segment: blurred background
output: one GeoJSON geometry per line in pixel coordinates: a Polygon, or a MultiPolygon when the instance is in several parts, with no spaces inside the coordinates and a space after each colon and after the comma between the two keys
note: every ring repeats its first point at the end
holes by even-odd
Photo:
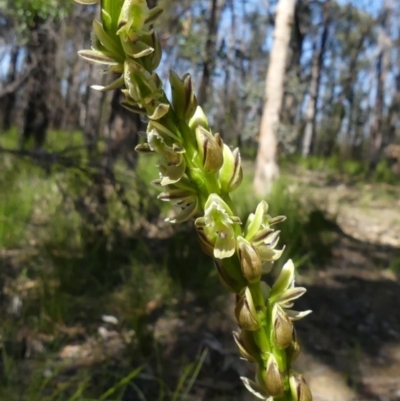
{"type": "MultiPolygon", "coordinates": [[[[71,0],[0,0],[0,401],[158,400],[162,401],[253,400],[243,389],[239,376],[251,374],[252,367],[240,361],[230,333],[235,327],[232,297],[221,288],[211,261],[201,253],[191,224],[173,226],[163,221],[172,211],[156,199],[158,192],[149,182],[157,177],[156,159],[138,157],[133,150],[147,124],[120,107],[120,92],[99,93],[90,89],[90,85],[106,83],[111,77],[77,57],[77,50],[90,47],[90,27],[99,7],[75,5],[71,0]]],[[[166,81],[170,70],[192,73],[201,105],[205,108],[214,131],[220,132],[225,142],[241,149],[245,174],[243,184],[233,195],[242,218],[254,209],[263,188],[271,188],[266,196],[272,215],[287,214],[288,220],[281,225],[281,243],[287,246],[280,265],[290,256],[298,267],[298,282],[309,290],[296,307],[315,311],[297,326],[304,351],[296,366],[309,379],[316,401],[400,400],[400,24],[400,4],[394,0],[230,0],[150,0],[148,5],[166,8],[158,28],[164,52],[159,74],[166,81]],[[264,165],[273,166],[260,185],[252,182],[264,165]],[[278,124],[260,124],[266,115],[278,124]]]]}

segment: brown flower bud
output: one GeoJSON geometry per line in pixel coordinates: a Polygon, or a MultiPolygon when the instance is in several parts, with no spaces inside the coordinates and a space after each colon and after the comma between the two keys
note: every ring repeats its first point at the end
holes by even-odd
{"type": "Polygon", "coordinates": [[[292,343],[293,337],[293,325],[290,320],[286,313],[282,309],[282,308],[275,304],[273,309],[272,316],[274,326],[275,342],[277,346],[281,349],[285,349],[292,343]]]}
{"type": "Polygon", "coordinates": [[[241,338],[239,333],[235,332],[233,332],[233,336],[236,344],[238,347],[239,352],[242,358],[250,362],[257,362],[257,353],[253,354],[252,353],[249,349],[247,349],[241,338]]]}
{"type": "Polygon", "coordinates": [[[287,357],[290,362],[294,362],[298,357],[300,353],[300,344],[295,328],[293,328],[293,338],[292,342],[288,348],[286,350],[287,357]]]}
{"type": "Polygon", "coordinates": [[[268,358],[266,371],[265,376],[265,386],[269,394],[274,397],[282,395],[284,392],[284,386],[282,377],[280,373],[279,368],[275,357],[272,353],[268,358]]]}
{"type": "Polygon", "coordinates": [[[254,331],[258,330],[260,326],[259,323],[257,313],[255,308],[250,290],[247,286],[243,296],[239,298],[235,310],[235,314],[238,322],[243,329],[250,331],[254,331]]]}
{"type": "Polygon", "coordinates": [[[312,401],[313,397],[311,391],[306,382],[303,376],[298,374],[294,372],[293,371],[289,381],[292,395],[294,401],[312,401]]]}
{"type": "Polygon", "coordinates": [[[251,362],[256,362],[260,357],[260,350],[255,341],[251,332],[242,329],[240,333],[233,332],[234,339],[237,345],[238,345],[239,351],[242,357],[243,358],[251,362]]]}
{"type": "Polygon", "coordinates": [[[249,283],[253,283],[259,281],[261,277],[262,272],[261,263],[262,265],[261,259],[258,253],[251,243],[239,235],[237,238],[238,254],[240,261],[241,268],[243,275],[249,283]]]}
{"type": "Polygon", "coordinates": [[[238,294],[241,290],[245,284],[240,282],[232,277],[228,274],[224,267],[224,261],[221,259],[214,259],[214,265],[216,266],[219,278],[222,285],[229,291],[238,294]]]}

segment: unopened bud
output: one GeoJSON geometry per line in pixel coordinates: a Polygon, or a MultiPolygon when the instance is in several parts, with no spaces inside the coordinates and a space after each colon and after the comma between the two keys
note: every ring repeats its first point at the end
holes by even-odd
{"type": "Polygon", "coordinates": [[[237,188],[240,184],[242,180],[243,176],[241,164],[241,159],[239,149],[236,148],[232,153],[231,149],[225,144],[223,146],[223,164],[219,173],[219,180],[221,184],[221,189],[227,192],[231,192],[237,188]]]}
{"type": "Polygon", "coordinates": [[[202,160],[203,166],[205,171],[210,173],[214,173],[218,171],[221,167],[223,163],[223,157],[222,150],[215,138],[212,135],[212,134],[201,126],[196,127],[196,136],[198,147],[199,153],[202,160]]]}
{"type": "Polygon", "coordinates": [[[250,350],[248,350],[243,342],[239,333],[235,332],[233,332],[233,336],[236,344],[238,347],[239,352],[242,358],[250,362],[257,362],[257,352],[256,354],[252,354],[250,350]]]}
{"type": "Polygon", "coordinates": [[[265,385],[267,390],[270,395],[274,397],[282,395],[284,391],[284,386],[282,377],[280,373],[279,368],[275,357],[272,353],[268,358],[266,371],[265,376],[265,385]]]}
{"type": "Polygon", "coordinates": [[[256,356],[260,355],[260,349],[258,346],[252,333],[246,330],[242,329],[240,333],[240,340],[243,345],[251,355],[256,356]]]}
{"type": "Polygon", "coordinates": [[[256,234],[262,227],[261,224],[262,226],[263,219],[268,210],[268,205],[265,201],[261,201],[258,205],[254,214],[252,212],[249,216],[245,226],[246,238],[247,239],[251,241],[256,234]]]}
{"type": "Polygon", "coordinates": [[[218,275],[219,278],[222,285],[229,291],[236,294],[240,292],[244,285],[244,284],[240,282],[234,278],[230,276],[224,267],[224,263],[223,259],[214,259],[214,263],[217,269],[218,275]]]}
{"type": "Polygon", "coordinates": [[[272,316],[274,326],[275,342],[278,348],[283,349],[287,348],[292,342],[293,338],[293,326],[289,318],[285,312],[276,304],[275,304],[273,309],[272,316]]]}
{"type": "Polygon", "coordinates": [[[312,401],[313,397],[311,391],[306,382],[303,376],[296,373],[292,372],[292,374],[289,381],[292,395],[294,401],[312,401]]]}
{"type": "Polygon", "coordinates": [[[183,82],[185,94],[185,111],[184,116],[185,120],[187,120],[191,119],[194,115],[196,111],[198,106],[197,101],[194,90],[192,79],[190,75],[191,74],[186,74],[183,78],[183,82]]]}
{"type": "Polygon", "coordinates": [[[194,115],[192,117],[189,122],[189,127],[194,131],[199,126],[203,127],[204,129],[208,130],[210,129],[209,125],[208,120],[203,110],[200,106],[198,106],[195,111],[194,115]]]}
{"type": "Polygon", "coordinates": [[[237,239],[238,250],[238,254],[240,261],[241,268],[243,275],[249,283],[253,283],[259,281],[261,277],[262,271],[261,264],[261,259],[258,253],[251,243],[242,237],[240,235],[237,239]]]}
{"type": "Polygon", "coordinates": [[[275,297],[280,295],[292,285],[294,278],[294,273],[295,269],[292,260],[288,260],[283,267],[278,278],[272,287],[272,290],[271,297],[275,297]]]}
{"type": "Polygon", "coordinates": [[[238,301],[235,310],[235,314],[238,322],[240,326],[244,329],[249,331],[253,331],[258,330],[260,326],[259,323],[257,314],[252,297],[250,290],[247,286],[244,293],[244,294],[238,301]]]}
{"type": "Polygon", "coordinates": [[[287,357],[290,362],[294,362],[298,357],[300,353],[300,344],[295,328],[293,328],[293,338],[292,342],[288,348],[286,349],[286,353],[287,357]]]}

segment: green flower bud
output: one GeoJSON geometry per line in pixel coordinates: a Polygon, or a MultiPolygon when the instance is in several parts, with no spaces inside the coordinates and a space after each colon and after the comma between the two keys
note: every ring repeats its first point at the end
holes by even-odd
{"type": "Polygon", "coordinates": [[[292,260],[288,260],[283,267],[278,278],[272,287],[271,297],[275,298],[275,297],[279,296],[285,292],[288,288],[294,286],[294,271],[295,269],[292,260]]]}
{"type": "Polygon", "coordinates": [[[159,65],[161,61],[162,55],[162,50],[160,42],[157,33],[153,32],[152,35],[143,38],[142,40],[155,50],[143,61],[143,62],[145,66],[149,71],[153,71],[158,68],[159,65]]]}
{"type": "Polygon", "coordinates": [[[265,375],[265,386],[269,394],[274,397],[278,397],[284,393],[284,386],[282,377],[279,371],[279,368],[275,356],[271,353],[268,359],[267,364],[265,375]]]}
{"type": "Polygon", "coordinates": [[[102,24],[96,20],[94,20],[93,25],[93,32],[97,39],[101,44],[104,48],[106,50],[112,54],[113,54],[115,58],[121,60],[123,63],[123,59],[121,59],[120,52],[119,43],[116,43],[114,39],[109,36],[105,31],[102,24]]]}
{"type": "Polygon", "coordinates": [[[212,135],[212,134],[201,126],[198,126],[195,131],[199,153],[202,160],[204,171],[210,173],[214,173],[218,171],[221,167],[223,163],[223,155],[222,150],[217,141],[212,135]]]}
{"type": "Polygon", "coordinates": [[[311,392],[303,376],[294,372],[293,371],[289,380],[292,396],[294,401],[312,401],[313,397],[311,392]]]}
{"type": "Polygon", "coordinates": [[[228,146],[224,144],[223,147],[223,164],[219,172],[219,180],[221,184],[221,190],[227,192],[231,192],[237,188],[241,183],[243,175],[241,164],[241,159],[239,149],[237,148],[232,152],[228,146]]]}
{"type": "Polygon", "coordinates": [[[197,109],[198,105],[197,100],[194,89],[192,79],[190,75],[191,74],[185,74],[183,78],[183,82],[185,93],[185,102],[184,119],[186,120],[190,120],[194,115],[197,109]]]}
{"type": "Polygon", "coordinates": [[[273,323],[274,335],[275,343],[278,348],[283,349],[287,348],[292,343],[293,337],[293,326],[288,316],[287,315],[278,304],[275,304],[273,308],[272,317],[273,323]]]}
{"type": "Polygon", "coordinates": [[[237,303],[235,310],[235,314],[238,322],[240,326],[244,329],[249,331],[253,331],[258,330],[260,326],[257,314],[255,307],[250,290],[247,286],[244,292],[244,295],[240,297],[237,303]]]}
{"type": "Polygon", "coordinates": [[[195,113],[197,108],[197,100],[195,96],[194,91],[192,80],[190,74],[185,74],[182,80],[175,72],[171,71],[169,80],[170,80],[171,89],[172,93],[172,103],[176,114],[180,119],[187,120],[191,119],[195,113]]]}
{"type": "Polygon", "coordinates": [[[261,277],[262,272],[261,263],[261,259],[258,253],[251,243],[239,235],[237,238],[238,254],[241,268],[243,275],[249,283],[253,283],[259,281],[261,277]]]}
{"type": "Polygon", "coordinates": [[[268,205],[265,201],[261,201],[258,205],[255,214],[250,214],[246,223],[245,228],[245,238],[250,241],[252,241],[254,235],[261,229],[262,229],[262,225],[263,219],[266,214],[268,210],[268,205]]]}
{"type": "Polygon", "coordinates": [[[200,126],[204,128],[205,130],[209,131],[210,129],[209,125],[208,120],[203,110],[200,106],[197,106],[197,107],[194,114],[189,121],[189,126],[193,131],[197,130],[195,129],[200,126]]]}
{"type": "Polygon", "coordinates": [[[185,88],[182,80],[175,72],[171,70],[169,78],[171,88],[172,96],[172,103],[175,113],[177,117],[183,119],[185,115],[186,105],[187,102],[186,97],[185,88]]]}

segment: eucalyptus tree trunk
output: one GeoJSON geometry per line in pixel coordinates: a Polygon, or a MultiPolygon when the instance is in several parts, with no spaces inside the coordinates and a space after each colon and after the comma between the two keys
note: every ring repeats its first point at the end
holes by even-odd
{"type": "Polygon", "coordinates": [[[98,77],[100,73],[98,67],[94,65],[90,65],[89,68],[88,79],[85,97],[84,108],[84,114],[83,133],[86,147],[89,154],[93,153],[97,148],[98,142],[102,132],[103,122],[103,106],[106,96],[106,92],[102,92],[90,89],[90,87],[94,82],[98,82],[101,80],[103,85],[106,85],[108,76],[102,75],[99,81],[98,77]]]}
{"type": "Polygon", "coordinates": [[[357,66],[359,57],[362,51],[366,37],[366,31],[363,31],[355,47],[353,48],[350,60],[349,67],[349,71],[345,81],[343,94],[342,99],[347,98],[349,105],[349,111],[348,124],[347,129],[348,141],[350,148],[350,156],[353,157],[353,153],[354,149],[353,144],[354,143],[355,131],[353,130],[353,126],[355,114],[355,104],[354,106],[355,97],[354,90],[355,92],[356,80],[358,71],[357,66]]]}
{"type": "Polygon", "coordinates": [[[34,145],[36,149],[40,149],[45,141],[50,121],[50,106],[49,95],[51,92],[55,74],[55,64],[57,49],[57,29],[56,25],[50,22],[42,22],[38,16],[34,25],[30,30],[30,38],[26,47],[28,64],[37,63],[31,73],[24,92],[27,96],[24,117],[23,129],[21,138],[20,147],[23,148],[26,142],[32,137],[34,141],[34,145]]]}
{"type": "Polygon", "coordinates": [[[313,151],[313,143],[315,138],[316,124],[316,118],[320,83],[326,45],[328,37],[330,20],[330,0],[326,0],[324,7],[324,19],[323,28],[319,49],[316,45],[312,63],[311,78],[309,94],[309,100],[306,115],[306,123],[302,147],[302,156],[306,157],[313,151]]]}
{"type": "Polygon", "coordinates": [[[369,170],[370,174],[374,170],[380,159],[383,146],[383,119],[385,91],[385,82],[389,68],[389,52],[391,39],[387,32],[388,30],[389,8],[387,3],[385,0],[381,20],[381,29],[378,41],[378,47],[379,47],[376,66],[376,72],[377,88],[376,90],[374,122],[372,126],[370,137],[370,151],[369,170]]]}
{"type": "Polygon", "coordinates": [[[202,68],[202,75],[197,98],[199,104],[202,105],[207,101],[207,96],[209,95],[211,82],[212,73],[214,69],[216,48],[216,40],[220,18],[221,18],[221,14],[227,0],[210,0],[210,16],[208,26],[208,30],[207,39],[205,47],[205,51],[204,60],[202,68]]]}
{"type": "Polygon", "coordinates": [[[307,21],[311,12],[309,6],[308,1],[301,0],[297,0],[295,8],[293,28],[291,36],[289,60],[287,64],[287,72],[288,74],[285,85],[286,90],[285,90],[282,108],[281,119],[282,124],[285,125],[294,127],[298,118],[299,110],[302,99],[302,94],[299,90],[303,80],[303,68],[301,63],[301,59],[303,52],[304,39],[309,27],[307,21]],[[290,76],[290,71],[293,74],[290,76]],[[290,86],[288,87],[287,82],[290,86]]]}
{"type": "Polygon", "coordinates": [[[393,143],[396,139],[396,134],[397,124],[400,119],[400,74],[397,74],[396,79],[396,91],[393,97],[391,105],[389,109],[389,114],[388,118],[389,122],[388,143],[393,143]]]}
{"type": "MultiPolygon", "coordinates": [[[[3,102],[4,102],[2,107],[3,117],[2,127],[5,132],[11,128],[13,111],[15,105],[16,99],[16,90],[15,90],[10,93],[4,96],[3,102]]],[[[20,47],[16,45],[13,46],[11,51],[9,67],[7,79],[7,83],[11,83],[16,80],[17,66],[18,59],[20,52],[20,47]]]]}
{"type": "Polygon", "coordinates": [[[291,28],[293,23],[295,4],[295,0],[279,0],[276,11],[274,41],[270,56],[270,60],[266,80],[266,88],[264,108],[261,123],[254,181],[253,184],[255,192],[260,195],[266,194],[271,188],[272,181],[278,177],[279,173],[279,169],[277,163],[277,131],[279,126],[281,109],[284,91],[284,81],[291,34],[291,28]]]}

